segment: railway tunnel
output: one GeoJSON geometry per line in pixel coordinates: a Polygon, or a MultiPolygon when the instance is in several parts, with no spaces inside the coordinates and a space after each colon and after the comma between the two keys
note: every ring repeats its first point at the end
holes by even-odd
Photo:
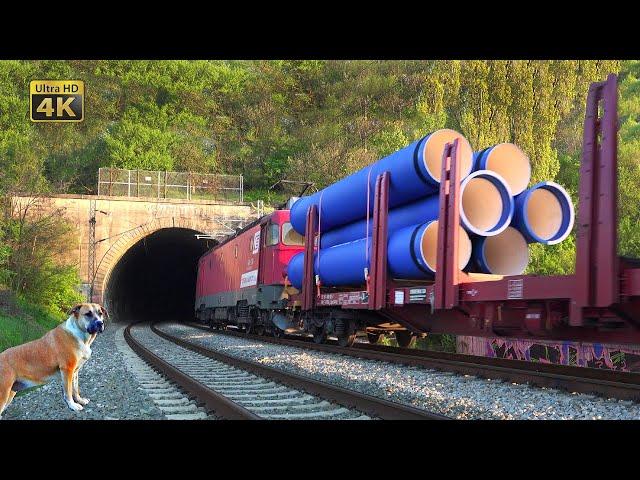
{"type": "Polygon", "coordinates": [[[195,235],[200,232],[185,228],[165,228],[156,231],[142,238],[129,249],[114,266],[108,278],[104,294],[104,300],[109,309],[112,320],[129,323],[140,320],[174,320],[183,321],[192,319],[197,271],[197,259],[217,242],[213,240],[197,239],[195,235]]]}

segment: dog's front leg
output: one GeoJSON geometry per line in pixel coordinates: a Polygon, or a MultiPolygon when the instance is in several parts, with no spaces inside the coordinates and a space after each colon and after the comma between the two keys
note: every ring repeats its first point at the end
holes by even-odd
{"type": "Polygon", "coordinates": [[[13,384],[13,379],[7,376],[0,375],[0,418],[2,418],[2,414],[11,402],[15,393],[11,388],[13,384]]]}
{"type": "Polygon", "coordinates": [[[4,408],[6,409],[12,402],[17,392],[12,390],[9,395],[9,397],[7,403],[6,403],[4,408]]]}
{"type": "Polygon", "coordinates": [[[73,385],[74,369],[69,369],[65,368],[61,369],[61,373],[64,392],[64,397],[65,401],[70,409],[76,411],[84,410],[81,404],[75,402],[73,396],[73,385]]]}
{"type": "Polygon", "coordinates": [[[75,370],[73,377],[73,397],[74,401],[82,405],[86,405],[89,403],[89,399],[82,398],[80,395],[79,386],[78,373],[79,375],[79,368],[75,370]]]}

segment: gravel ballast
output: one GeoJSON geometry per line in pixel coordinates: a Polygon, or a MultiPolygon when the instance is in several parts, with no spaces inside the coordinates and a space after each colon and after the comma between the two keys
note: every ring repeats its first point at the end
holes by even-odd
{"type": "Polygon", "coordinates": [[[116,344],[117,334],[122,335],[122,326],[117,324],[109,324],[103,333],[99,335],[92,345],[92,355],[79,372],[79,383],[81,395],[90,399],[90,403],[81,411],[76,412],[69,409],[63,398],[62,383],[59,374],[52,382],[17,396],[3,414],[1,422],[5,420],[31,419],[44,420],[74,420],[165,419],[163,412],[157,407],[149,396],[140,389],[138,381],[133,377],[127,367],[122,354],[116,344]]]}
{"type": "Polygon", "coordinates": [[[546,388],[460,375],[417,367],[413,367],[279,345],[207,332],[181,324],[165,323],[157,326],[162,330],[190,341],[244,359],[251,360],[289,372],[296,373],[389,400],[406,404],[459,419],[640,419],[640,404],[546,388]]]}
{"type": "Polygon", "coordinates": [[[162,338],[151,330],[149,324],[139,324],[132,327],[131,332],[133,338],[162,359],[201,384],[222,395],[263,419],[286,420],[349,420],[353,419],[366,420],[371,418],[359,411],[339,405],[271,380],[199,354],[162,338]]]}

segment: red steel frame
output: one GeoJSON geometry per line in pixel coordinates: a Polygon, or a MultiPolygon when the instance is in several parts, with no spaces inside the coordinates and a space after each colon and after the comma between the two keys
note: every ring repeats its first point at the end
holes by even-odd
{"type": "Polygon", "coordinates": [[[315,289],[314,266],[314,255],[316,248],[316,241],[319,241],[318,237],[318,211],[316,205],[311,205],[308,210],[306,220],[305,243],[305,248],[303,274],[303,280],[301,296],[302,306],[302,311],[308,311],[313,309],[315,305],[316,295],[315,289]]]}
{"type": "Polygon", "coordinates": [[[458,254],[460,215],[459,209],[460,171],[458,155],[458,138],[451,144],[447,144],[444,149],[442,163],[439,203],[440,207],[438,229],[438,245],[440,246],[437,257],[435,281],[435,291],[433,306],[434,310],[450,309],[459,306],[459,281],[458,254]]]}
{"type": "Polygon", "coordinates": [[[317,208],[312,206],[307,214],[306,252],[301,309],[308,311],[329,306],[375,310],[384,317],[399,322],[413,331],[484,336],[506,335],[519,337],[627,343],[640,343],[640,267],[640,261],[617,257],[617,76],[609,75],[607,81],[592,84],[589,90],[585,120],[583,157],[581,166],[577,234],[576,274],[557,276],[522,275],[496,278],[479,275],[470,276],[458,270],[457,253],[460,197],[460,179],[457,142],[445,146],[440,189],[440,214],[436,280],[420,284],[402,285],[387,279],[386,256],[389,174],[383,173],[376,180],[370,275],[366,291],[337,291],[333,289],[321,293],[314,282],[313,257],[317,235],[317,208]],[[603,115],[599,116],[601,103],[603,115]]]}
{"type": "Polygon", "coordinates": [[[617,255],[617,137],[618,122],[617,111],[617,84],[615,75],[609,75],[607,82],[595,83],[590,86],[587,100],[584,131],[583,155],[580,172],[579,210],[577,240],[576,271],[575,279],[576,289],[570,308],[570,326],[584,326],[583,309],[588,307],[605,308],[618,302],[620,293],[619,276],[619,263],[617,255]],[[602,118],[598,117],[600,101],[605,113],[602,118]],[[601,142],[597,141],[600,134],[601,142]]]}
{"type": "Polygon", "coordinates": [[[389,172],[385,172],[376,179],[374,202],[373,223],[372,241],[369,276],[367,285],[368,299],[368,308],[372,310],[381,310],[386,305],[387,293],[387,243],[388,197],[390,178],[389,172]]]}

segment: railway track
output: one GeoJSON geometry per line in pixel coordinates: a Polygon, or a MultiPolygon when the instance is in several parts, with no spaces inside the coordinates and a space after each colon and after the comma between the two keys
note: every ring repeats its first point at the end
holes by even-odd
{"type": "Polygon", "coordinates": [[[209,411],[224,419],[289,419],[293,420],[312,419],[448,419],[446,417],[419,409],[395,403],[262,365],[255,362],[239,359],[189,342],[157,329],[152,325],[129,325],[124,332],[125,339],[132,349],[154,368],[191,395],[209,411]]]}
{"type": "MultiPolygon", "coordinates": [[[[340,347],[337,343],[319,344],[314,343],[311,338],[286,336],[279,338],[249,334],[228,330],[215,330],[216,333],[250,339],[274,344],[283,345],[371,360],[415,366],[461,374],[520,383],[527,383],[538,386],[625,400],[640,401],[640,374],[636,373],[581,367],[539,363],[516,360],[475,356],[362,343],[356,343],[351,347],[340,347]]],[[[211,328],[189,321],[188,326],[211,332],[211,328]]]]}

